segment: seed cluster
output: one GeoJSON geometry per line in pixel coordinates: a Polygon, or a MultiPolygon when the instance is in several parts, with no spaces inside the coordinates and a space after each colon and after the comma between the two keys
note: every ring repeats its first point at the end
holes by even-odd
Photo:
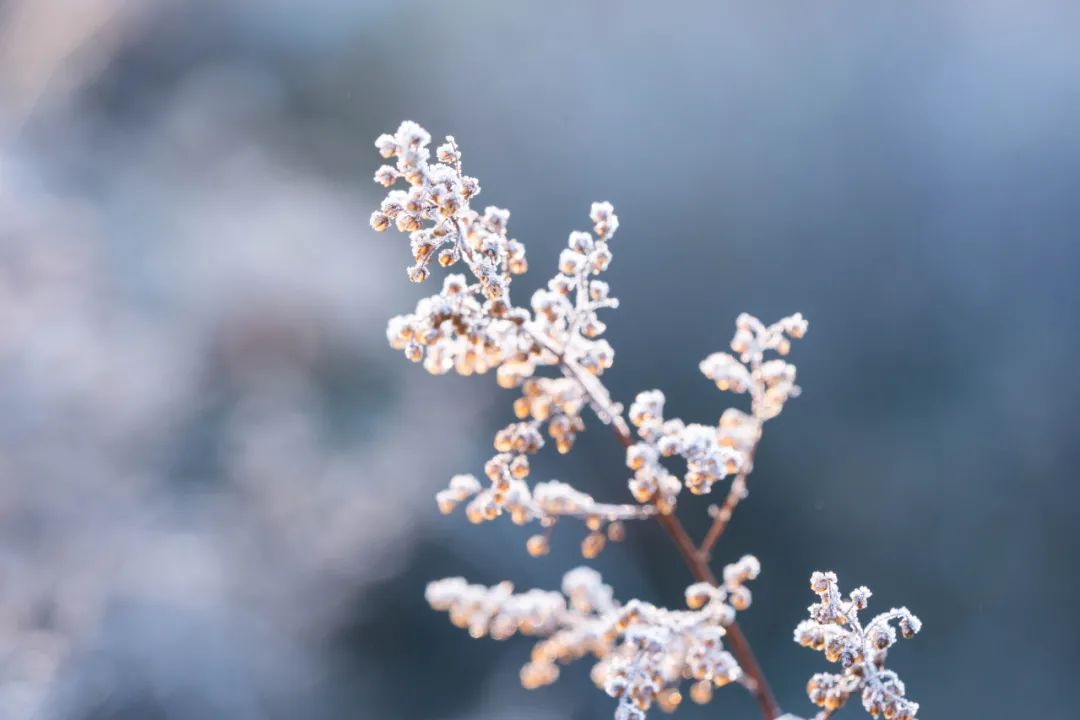
{"type": "Polygon", "coordinates": [[[921,620],[905,608],[895,608],[876,616],[864,626],[857,615],[867,607],[871,592],[867,587],[859,587],[851,592],[846,600],[842,598],[838,588],[836,575],[831,572],[814,572],[811,578],[811,589],[819,596],[819,601],[809,607],[810,619],[802,621],[795,629],[795,641],[804,646],[824,652],[827,661],[839,663],[843,669],[841,673],[818,673],[811,678],[807,687],[810,700],[829,713],[841,707],[852,694],[860,691],[864,707],[875,719],[880,715],[889,720],[914,720],[920,705],[905,698],[905,685],[895,672],[885,667],[888,650],[897,640],[897,628],[904,639],[912,637],[921,630],[921,620]]]}
{"type": "Polygon", "coordinates": [[[807,329],[807,321],[798,313],[768,326],[745,312],[738,317],[731,347],[740,357],[718,351],[701,362],[700,370],[722,390],[751,394],[751,415],[732,407],[724,411],[716,427],[664,418],[665,395],[659,390],[650,390],[638,394],[629,411],[630,422],[636,426],[640,441],[627,449],[626,463],[635,473],[629,484],[632,494],[640,503],[652,502],[664,513],[674,510],[676,496],[684,485],[693,494],[709,494],[714,484],[732,475],[746,476],[752,469],[753,453],[760,438],[763,423],[779,414],[787,400],[798,395],[795,366],[779,358],[764,360],[767,351],[786,356],[790,349],[790,340],[803,337],[807,329]],[[661,459],[678,456],[685,460],[687,470],[680,483],[662,463],[661,459]]]}
{"type": "Polygon", "coordinates": [[[696,584],[686,589],[688,610],[667,610],[635,599],[621,605],[596,571],[581,566],[564,575],[561,593],[532,590],[517,595],[508,581],[492,587],[468,584],[463,578],[449,578],[429,583],[425,597],[435,610],[448,612],[451,622],[477,638],[489,635],[498,641],[518,634],[541,637],[521,671],[521,681],[528,689],[550,684],[558,678],[561,665],[592,654],[597,660],[590,674],[595,683],[618,701],[615,719],[640,720],[653,704],[670,713],[681,703],[680,684],[691,681],[690,698],[701,704],[710,701],[713,689],[742,679],[742,670],[721,642],[737,611],[749,606],[750,594],[744,583],[757,577],[761,566],[751,555],[725,568],[723,586],[696,584]]]}

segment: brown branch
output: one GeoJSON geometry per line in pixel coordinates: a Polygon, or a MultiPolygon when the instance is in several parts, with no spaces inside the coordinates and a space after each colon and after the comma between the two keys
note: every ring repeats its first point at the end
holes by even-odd
{"type": "MultiPolygon", "coordinates": [[[[737,622],[733,621],[727,628],[727,638],[735,656],[748,679],[746,686],[754,696],[765,720],[773,720],[780,716],[782,712],[769,686],[763,670],[759,664],[748,640],[741,630],[737,622]]],[[[657,518],[661,525],[668,532],[694,577],[697,581],[718,585],[717,579],[709,567],[706,558],[701,555],[685,530],[681,522],[676,516],[659,514],[657,518]]]]}
{"type": "MultiPolygon", "coordinates": [[[[745,685],[754,696],[765,720],[773,720],[779,717],[782,713],[748,640],[734,620],[726,629],[728,642],[739,664],[746,676],[745,685]]],[[[561,353],[556,354],[564,371],[579,382],[591,401],[593,407],[612,429],[617,441],[626,449],[634,443],[629,427],[620,413],[616,413],[605,387],[593,376],[586,377],[586,372],[569,360],[561,353]]],[[[659,513],[655,516],[675,545],[695,580],[717,586],[718,582],[708,564],[708,554],[702,552],[694,542],[676,515],[659,513]]],[[[724,529],[721,525],[708,547],[710,549],[724,529]]],[[[710,528],[710,535],[715,533],[710,528]]]]}
{"type": "Polygon", "coordinates": [[[710,508],[714,511],[713,522],[698,548],[697,552],[707,560],[711,555],[711,551],[725,530],[732,516],[734,510],[741,500],[747,496],[746,474],[739,474],[732,482],[727,496],[721,506],[710,508]]]}

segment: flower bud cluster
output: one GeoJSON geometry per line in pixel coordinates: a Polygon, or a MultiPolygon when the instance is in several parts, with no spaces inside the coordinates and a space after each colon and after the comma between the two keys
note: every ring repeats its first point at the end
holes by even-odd
{"type": "Polygon", "coordinates": [[[485,372],[493,367],[500,367],[506,358],[522,353],[527,342],[520,334],[520,327],[529,315],[516,309],[508,309],[504,301],[482,300],[476,293],[478,285],[468,286],[464,275],[452,274],[445,277],[442,293],[419,300],[412,314],[395,316],[388,322],[387,337],[391,347],[403,351],[407,358],[415,362],[422,362],[426,370],[433,374],[444,374],[452,369],[463,375],[485,372]]]}
{"type": "Polygon", "coordinates": [[[636,426],[640,441],[627,449],[627,465],[636,472],[630,483],[631,491],[639,502],[659,502],[663,508],[673,507],[680,484],[661,463],[661,458],[679,456],[686,461],[687,470],[681,482],[695,495],[710,492],[713,484],[730,475],[749,472],[749,452],[741,449],[736,441],[743,430],[732,421],[737,417],[728,415],[727,428],[697,424],[686,424],[680,419],[665,420],[663,416],[664,396],[658,389],[638,394],[630,409],[630,422],[636,426]]]}
{"type": "Polygon", "coordinates": [[[606,270],[613,258],[608,243],[619,224],[610,202],[593,203],[590,214],[595,234],[579,231],[570,232],[567,246],[560,255],[557,274],[548,282],[547,287],[536,291],[531,300],[535,321],[535,331],[541,334],[544,344],[558,349],[559,360],[572,363],[589,373],[597,376],[613,365],[614,351],[607,342],[599,337],[607,328],[598,316],[598,310],[618,307],[618,300],[610,295],[609,284],[593,277],[606,270]]]}
{"type": "Polygon", "coordinates": [[[912,638],[921,628],[921,621],[905,608],[895,608],[876,616],[864,626],[857,614],[867,607],[871,592],[867,587],[855,588],[845,600],[839,592],[836,575],[831,572],[814,572],[811,578],[811,589],[819,596],[819,601],[809,607],[810,619],[802,621],[795,629],[795,641],[804,646],[824,652],[827,661],[839,663],[843,668],[841,673],[817,673],[808,682],[807,690],[811,701],[829,713],[841,707],[853,693],[860,692],[864,708],[875,718],[881,715],[888,720],[914,720],[919,705],[905,698],[905,686],[895,672],[885,667],[888,649],[897,641],[897,629],[904,638],[912,638]]]}
{"type": "Polygon", "coordinates": [[[643,718],[653,703],[670,712],[681,702],[680,684],[691,680],[690,698],[699,703],[709,702],[713,689],[742,678],[742,670],[722,643],[726,627],[734,620],[736,609],[729,600],[745,591],[743,583],[757,576],[759,565],[749,556],[726,568],[723,588],[691,586],[687,591],[689,610],[669,610],[636,600],[620,605],[596,571],[582,566],[564,575],[561,594],[534,590],[515,595],[509,582],[490,587],[471,585],[459,577],[430,583],[425,597],[434,609],[448,612],[452,622],[477,638],[487,635],[498,640],[517,634],[540,637],[519,677],[527,689],[549,684],[559,677],[559,666],[590,654],[598,658],[590,675],[596,684],[618,700],[615,718],[643,718]]]}
{"type": "Polygon", "coordinates": [[[509,211],[493,207],[487,207],[482,215],[469,207],[469,201],[481,191],[477,179],[462,175],[460,153],[452,136],[437,151],[437,162],[429,164],[431,136],[416,123],[404,121],[395,134],[380,135],[375,144],[383,158],[396,158],[396,166],[383,165],[374,173],[376,182],[390,189],[400,180],[405,180],[409,189],[392,189],[371,217],[370,224],[377,231],[385,230],[393,223],[399,231],[409,233],[414,263],[407,271],[411,281],[421,282],[428,277],[430,261],[436,257],[441,266],[450,267],[463,259],[480,282],[484,296],[493,301],[504,299],[508,292],[511,275],[523,273],[527,268],[524,245],[506,236],[509,211]]]}
{"type": "Polygon", "coordinates": [[[542,423],[547,423],[548,434],[555,442],[557,451],[562,454],[568,453],[572,448],[577,434],[584,430],[584,424],[581,413],[586,401],[580,384],[571,378],[551,378],[539,377],[527,379],[522,386],[522,396],[514,401],[514,414],[521,420],[530,419],[542,423]]]}
{"type": "Polygon", "coordinates": [[[629,484],[635,499],[656,504],[664,513],[673,511],[676,497],[682,484],[693,494],[710,493],[715,483],[734,475],[743,478],[752,471],[754,454],[764,422],[778,414],[786,400],[797,395],[794,366],[779,359],[763,360],[767,351],[785,354],[790,350],[790,339],[803,337],[808,325],[799,313],[768,326],[746,313],[739,316],[735,335],[731,344],[740,357],[725,353],[714,353],[700,363],[700,370],[721,389],[738,393],[749,392],[752,398],[750,415],[733,407],[725,410],[716,426],[688,424],[677,418],[665,420],[663,412],[665,399],[661,390],[640,392],[629,410],[629,420],[634,425],[641,440],[627,449],[627,464],[635,473],[629,484]],[[686,462],[687,470],[680,483],[664,466],[660,460],[678,455],[686,462]]]}
{"type": "Polygon", "coordinates": [[[799,312],[767,326],[754,316],[742,312],[736,320],[736,331],[729,346],[739,357],[722,352],[714,353],[700,363],[701,372],[716,383],[718,389],[739,393],[750,392],[752,400],[752,414],[762,422],[779,414],[787,400],[800,394],[795,382],[796,368],[780,358],[765,360],[766,352],[772,352],[784,357],[790,352],[790,340],[803,338],[808,328],[808,323],[799,312]]]}

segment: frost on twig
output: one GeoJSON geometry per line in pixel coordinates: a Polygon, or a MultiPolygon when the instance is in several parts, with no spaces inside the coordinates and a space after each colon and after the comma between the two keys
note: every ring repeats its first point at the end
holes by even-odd
{"type": "Polygon", "coordinates": [[[616,720],[639,720],[653,704],[668,712],[674,710],[682,700],[680,687],[685,680],[691,681],[690,699],[703,704],[711,700],[713,688],[743,679],[741,669],[722,643],[726,627],[733,622],[737,610],[748,608],[752,596],[744,584],[759,575],[759,563],[750,555],[725,568],[723,587],[699,583],[686,588],[687,610],[667,610],[635,599],[621,605],[596,571],[582,567],[570,571],[563,578],[562,593],[532,590],[517,595],[508,581],[492,587],[471,585],[461,578],[450,578],[429,583],[425,597],[434,609],[448,612],[452,622],[477,638],[488,635],[499,641],[517,633],[540,638],[520,673],[524,687],[534,688],[550,684],[558,678],[560,665],[590,655],[597,659],[590,674],[596,685],[618,700],[616,720]]]}
{"type": "Polygon", "coordinates": [[[826,716],[842,706],[853,693],[860,692],[864,708],[875,718],[882,714],[887,720],[914,720],[919,704],[905,698],[905,685],[895,672],[885,667],[888,650],[897,640],[897,630],[906,639],[914,636],[921,628],[921,621],[906,608],[895,608],[876,616],[864,626],[857,615],[867,607],[871,592],[867,587],[855,588],[846,600],[841,597],[835,573],[829,572],[814,572],[811,578],[811,588],[819,597],[819,602],[809,606],[810,619],[802,621],[795,629],[794,640],[803,646],[822,651],[830,662],[839,663],[843,668],[841,673],[817,673],[810,679],[807,688],[810,700],[823,709],[826,716]]]}

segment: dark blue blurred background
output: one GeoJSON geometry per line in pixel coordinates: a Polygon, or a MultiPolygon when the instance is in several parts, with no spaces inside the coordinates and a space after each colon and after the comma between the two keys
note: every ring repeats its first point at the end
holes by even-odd
{"type": "MultiPolygon", "coordinates": [[[[35,587],[32,598],[6,589],[1,636],[9,656],[0,698],[12,718],[478,718],[607,718],[612,704],[576,665],[553,687],[528,693],[516,681],[528,642],[474,642],[424,605],[424,583],[444,574],[550,588],[577,559],[578,532],[560,527],[551,556],[529,560],[522,528],[439,517],[431,495],[455,472],[478,472],[514,396],[487,379],[432,378],[386,347],[381,324],[432,289],[406,284],[407,240],[371,233],[365,219],[379,199],[373,138],[407,118],[458,140],[486,203],[511,208],[511,233],[528,244],[532,272],[514,285],[519,300],[546,281],[570,230],[586,227],[589,202],[610,199],[622,220],[609,279],[623,307],[606,318],[617,361],[607,378],[617,400],[657,386],[683,418],[711,423],[729,401],[696,371],[698,360],[724,345],[741,310],[771,321],[796,310],[810,318],[810,335],[792,351],[804,392],[765,433],[746,501],[715,554],[718,565],[752,551],[765,568],[743,624],[786,710],[810,715],[803,685],[825,662],[790,639],[811,598],[805,582],[813,569],[836,569],[844,586],[870,585],[877,609],[906,604],[924,619],[925,632],[891,654],[927,717],[1069,717],[1078,658],[1077,466],[1080,228],[1080,6],[1070,2],[456,2],[11,0],[0,4],[5,302],[29,329],[3,342],[4,586],[35,587]],[[80,329],[35,355],[39,339],[68,327],[80,329]],[[44,275],[52,291],[44,301],[26,289],[44,275]],[[49,244],[49,263],[22,258],[49,244]]],[[[657,527],[637,527],[595,562],[619,596],[676,604],[689,578],[657,527]]],[[[565,479],[607,500],[624,498],[626,474],[618,447],[595,421],[570,457],[542,457],[532,477],[565,479]]],[[[751,699],[730,689],[705,708],[684,707],[677,717],[755,717],[751,699]]],[[[694,534],[704,532],[706,501],[685,500],[680,510],[694,534]]]]}

